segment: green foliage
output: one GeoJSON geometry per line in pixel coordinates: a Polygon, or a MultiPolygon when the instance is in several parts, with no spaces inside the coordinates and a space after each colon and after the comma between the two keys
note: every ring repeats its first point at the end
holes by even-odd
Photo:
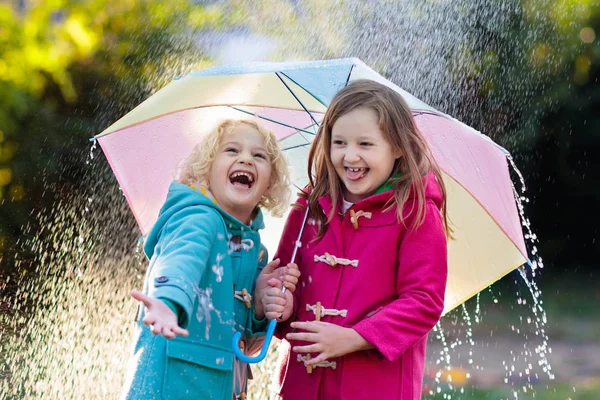
{"type": "Polygon", "coordinates": [[[0,255],[3,245],[10,246],[10,238],[15,239],[29,218],[29,210],[40,204],[52,204],[52,197],[60,196],[60,184],[75,184],[83,172],[86,141],[143,100],[155,89],[162,86],[176,76],[211,62],[193,42],[195,32],[205,28],[217,29],[226,22],[220,7],[196,5],[186,0],[84,0],[23,1],[24,7],[0,2],[0,255]],[[60,182],[49,189],[47,182],[60,182]]]}
{"type": "Polygon", "coordinates": [[[600,50],[598,43],[600,32],[600,4],[595,0],[524,0],[513,2],[516,6],[501,14],[502,24],[490,23],[492,11],[483,14],[479,20],[474,21],[473,29],[479,39],[463,52],[471,58],[464,68],[455,72],[457,76],[469,90],[463,98],[464,120],[492,137],[511,152],[526,178],[530,203],[526,204],[526,211],[540,237],[539,247],[543,256],[553,263],[592,263],[600,256],[599,247],[594,245],[598,232],[597,226],[578,222],[600,220],[600,210],[589,205],[600,202],[600,113],[600,93],[597,88],[599,76],[600,50]]]}

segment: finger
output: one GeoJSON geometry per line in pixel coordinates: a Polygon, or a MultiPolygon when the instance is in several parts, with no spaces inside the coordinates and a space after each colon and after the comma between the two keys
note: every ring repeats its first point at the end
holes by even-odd
{"type": "Polygon", "coordinates": [[[279,265],[280,263],[280,259],[274,259],[265,265],[262,270],[261,273],[268,274],[272,273],[279,265]]]}
{"type": "Polygon", "coordinates": [[[269,314],[274,314],[278,317],[281,313],[283,313],[285,309],[283,306],[275,305],[270,305],[267,307],[265,307],[264,312],[266,316],[267,312],[269,314]]]}
{"type": "Polygon", "coordinates": [[[178,326],[172,329],[173,332],[178,336],[188,337],[189,335],[189,331],[178,326]]]}
{"type": "Polygon", "coordinates": [[[151,326],[151,330],[154,335],[157,335],[162,333],[163,325],[162,323],[157,321],[151,326]]]}
{"type": "Polygon", "coordinates": [[[283,275],[291,277],[298,278],[302,275],[301,274],[300,270],[296,267],[294,268],[289,266],[284,269],[283,268],[282,275],[283,275]]]}
{"type": "Polygon", "coordinates": [[[280,279],[279,279],[272,278],[267,281],[268,286],[278,288],[282,289],[283,285],[280,279]]]}
{"type": "Polygon", "coordinates": [[[156,318],[152,315],[146,315],[142,320],[142,321],[145,325],[150,326],[154,325],[156,318]]]}
{"type": "Polygon", "coordinates": [[[287,297],[284,295],[280,296],[265,296],[264,303],[266,305],[272,305],[272,304],[281,306],[285,306],[287,302],[287,297]]]}
{"type": "Polygon", "coordinates": [[[161,332],[163,337],[167,338],[168,339],[172,339],[176,336],[172,330],[172,329],[167,326],[164,326],[161,332]]]}
{"type": "Polygon", "coordinates": [[[324,324],[329,324],[319,321],[309,321],[305,322],[298,321],[291,323],[291,327],[295,329],[299,329],[310,332],[314,332],[314,333],[318,332],[323,328],[324,324]]]}
{"type": "Polygon", "coordinates": [[[286,287],[288,291],[292,293],[295,292],[297,282],[291,282],[287,281],[285,282],[284,283],[285,288],[286,287]]]}
{"type": "Polygon", "coordinates": [[[268,288],[264,295],[265,298],[273,297],[277,297],[285,299],[287,298],[287,295],[280,289],[282,288],[268,288]]]}
{"type": "Polygon", "coordinates": [[[316,343],[320,342],[319,341],[319,335],[315,334],[316,333],[302,332],[293,332],[286,335],[286,339],[290,340],[301,341],[316,343]]]}
{"type": "Polygon", "coordinates": [[[284,282],[290,282],[296,284],[298,281],[300,276],[298,271],[296,270],[290,270],[296,273],[285,272],[281,275],[280,279],[284,282]]]}
{"type": "Polygon", "coordinates": [[[265,312],[265,317],[269,320],[276,319],[280,319],[281,314],[282,316],[282,311],[276,311],[278,312],[272,311],[274,312],[265,312]]]}
{"type": "Polygon", "coordinates": [[[147,307],[151,306],[152,304],[152,298],[145,295],[141,292],[137,290],[133,289],[131,293],[131,297],[136,300],[141,302],[147,307]]]}
{"type": "Polygon", "coordinates": [[[279,279],[283,282],[291,282],[295,284],[299,279],[300,273],[299,275],[299,271],[295,270],[287,270],[285,271],[281,271],[283,272],[279,275],[279,279]]]}
{"type": "Polygon", "coordinates": [[[311,365],[315,365],[325,361],[327,361],[328,358],[325,353],[321,353],[316,357],[306,361],[305,364],[307,366],[311,365]]]}
{"type": "Polygon", "coordinates": [[[322,350],[322,345],[319,343],[315,343],[313,344],[301,346],[294,346],[292,350],[295,352],[300,353],[320,353],[322,350]]]}

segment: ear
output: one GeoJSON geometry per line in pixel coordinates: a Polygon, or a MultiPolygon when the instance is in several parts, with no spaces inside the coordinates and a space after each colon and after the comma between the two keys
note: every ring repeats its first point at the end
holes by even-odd
{"type": "Polygon", "coordinates": [[[272,193],[271,192],[273,185],[273,184],[271,181],[269,185],[263,194],[262,197],[270,198],[272,193]]]}
{"type": "Polygon", "coordinates": [[[394,158],[397,160],[401,158],[402,156],[403,158],[403,152],[400,150],[396,150],[394,153],[394,158]]]}

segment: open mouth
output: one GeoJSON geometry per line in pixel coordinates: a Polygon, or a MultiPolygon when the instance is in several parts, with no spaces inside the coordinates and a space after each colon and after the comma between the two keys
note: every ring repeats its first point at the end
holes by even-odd
{"type": "Polygon", "coordinates": [[[369,168],[355,168],[345,167],[346,177],[351,180],[357,180],[361,179],[367,175],[369,171],[369,168]]]}
{"type": "Polygon", "coordinates": [[[237,187],[250,188],[254,185],[254,178],[253,174],[246,172],[233,172],[229,177],[230,183],[237,187]]]}

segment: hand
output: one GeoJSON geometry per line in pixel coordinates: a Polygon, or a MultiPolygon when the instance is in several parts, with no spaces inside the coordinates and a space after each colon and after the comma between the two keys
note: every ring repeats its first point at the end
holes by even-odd
{"type": "Polygon", "coordinates": [[[131,292],[131,297],[138,301],[142,302],[146,307],[146,311],[145,316],[142,321],[144,324],[150,327],[152,333],[156,335],[160,334],[168,339],[172,339],[178,336],[188,337],[189,333],[186,329],[179,327],[175,313],[162,301],[145,295],[136,289],[131,292]]]}
{"type": "Polygon", "coordinates": [[[280,279],[283,283],[287,290],[287,292],[291,293],[295,292],[297,284],[301,275],[301,273],[296,263],[290,263],[284,268],[280,268],[281,274],[280,279]]]}
{"type": "Polygon", "coordinates": [[[296,264],[289,264],[283,268],[277,268],[281,262],[278,258],[268,263],[263,269],[257,278],[254,293],[254,304],[256,317],[261,320],[265,315],[262,302],[265,292],[270,287],[272,287],[276,284],[272,281],[279,281],[283,283],[289,292],[294,292],[300,276],[300,272],[296,264]]]}
{"type": "Polygon", "coordinates": [[[290,318],[293,312],[293,305],[294,301],[292,293],[288,290],[284,294],[282,290],[283,286],[282,282],[276,279],[272,279],[267,282],[270,287],[266,291],[262,301],[262,305],[267,319],[277,319],[280,321],[284,321],[290,318]]]}
{"type": "Polygon", "coordinates": [[[311,321],[309,322],[295,322],[291,323],[291,328],[304,330],[306,332],[295,332],[287,334],[286,337],[289,341],[302,341],[311,343],[311,344],[300,346],[293,346],[292,351],[299,353],[319,353],[318,356],[311,359],[305,362],[306,366],[318,364],[331,358],[340,357],[356,351],[375,348],[353,329],[321,321],[311,321]]]}

